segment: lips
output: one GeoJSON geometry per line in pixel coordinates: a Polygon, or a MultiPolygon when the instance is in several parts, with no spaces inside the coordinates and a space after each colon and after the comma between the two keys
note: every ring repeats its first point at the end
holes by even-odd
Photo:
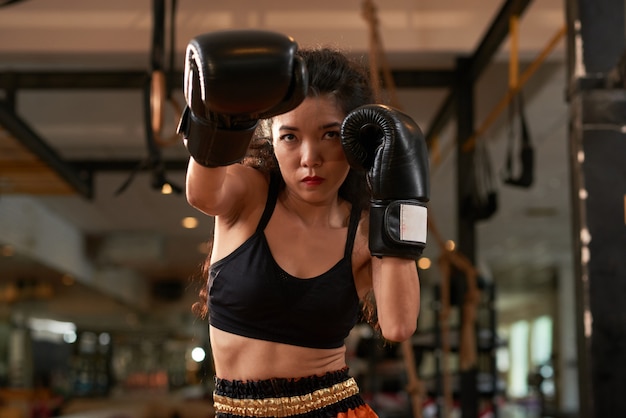
{"type": "Polygon", "coordinates": [[[303,183],[308,186],[316,186],[322,183],[325,179],[321,177],[315,176],[308,176],[302,179],[302,183],[303,183]]]}

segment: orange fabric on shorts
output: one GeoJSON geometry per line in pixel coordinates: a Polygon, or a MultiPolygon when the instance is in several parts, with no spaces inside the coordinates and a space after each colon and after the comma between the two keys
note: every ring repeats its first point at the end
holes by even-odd
{"type": "Polygon", "coordinates": [[[337,418],[378,418],[378,416],[370,406],[366,404],[359,407],[355,409],[350,409],[349,411],[337,414],[337,418]]]}

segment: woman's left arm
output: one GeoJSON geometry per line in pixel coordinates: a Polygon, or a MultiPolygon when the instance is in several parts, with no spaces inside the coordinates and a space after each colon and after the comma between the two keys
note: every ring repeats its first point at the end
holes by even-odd
{"type": "Polygon", "coordinates": [[[376,301],[378,321],[383,337],[388,340],[399,342],[410,338],[416,330],[420,307],[420,284],[415,260],[395,257],[372,257],[372,283],[376,301]]]}

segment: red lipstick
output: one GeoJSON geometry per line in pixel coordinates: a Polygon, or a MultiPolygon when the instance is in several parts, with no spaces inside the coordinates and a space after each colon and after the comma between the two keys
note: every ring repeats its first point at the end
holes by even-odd
{"type": "Polygon", "coordinates": [[[322,183],[325,179],[321,177],[315,176],[308,176],[302,179],[303,184],[304,183],[308,186],[316,186],[322,183]]]}

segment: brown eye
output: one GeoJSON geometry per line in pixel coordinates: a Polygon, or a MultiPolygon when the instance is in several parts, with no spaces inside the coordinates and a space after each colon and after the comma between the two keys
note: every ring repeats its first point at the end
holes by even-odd
{"type": "Polygon", "coordinates": [[[296,140],[296,136],[293,134],[289,133],[288,134],[284,134],[280,136],[279,135],[279,140],[286,142],[292,142],[296,140]]]}

